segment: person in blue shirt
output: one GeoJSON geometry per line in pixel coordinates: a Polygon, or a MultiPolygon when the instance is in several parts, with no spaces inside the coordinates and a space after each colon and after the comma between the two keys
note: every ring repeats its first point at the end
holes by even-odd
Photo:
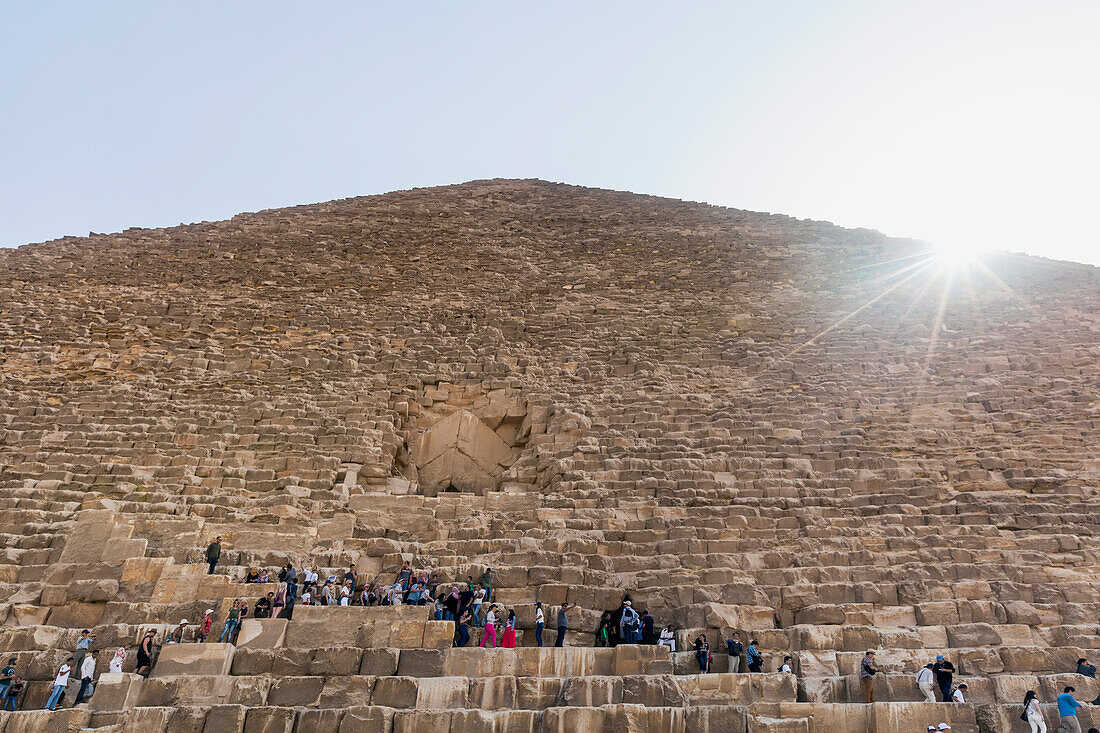
{"type": "Polygon", "coordinates": [[[1075,692],[1075,688],[1071,686],[1066,686],[1062,694],[1057,697],[1057,703],[1061,729],[1073,733],[1081,733],[1081,728],[1077,716],[1076,709],[1084,706],[1075,699],[1072,693],[1075,692]]]}

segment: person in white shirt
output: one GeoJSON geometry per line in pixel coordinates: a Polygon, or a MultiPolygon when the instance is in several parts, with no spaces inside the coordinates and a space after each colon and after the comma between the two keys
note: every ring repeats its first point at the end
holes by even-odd
{"type": "Polygon", "coordinates": [[[545,617],[541,602],[536,602],[535,617],[535,639],[537,647],[543,647],[542,635],[545,625],[545,617]]]}
{"type": "Polygon", "coordinates": [[[73,665],[75,661],[74,657],[68,657],[65,663],[60,666],[56,675],[52,691],[48,699],[45,709],[52,711],[56,709],[62,695],[68,684],[70,673],[73,665]]]}
{"type": "Polygon", "coordinates": [[[94,694],[94,687],[93,680],[98,657],[99,655],[99,650],[92,650],[82,663],[80,671],[81,684],[74,705],[79,704],[94,694]]]}
{"type": "Polygon", "coordinates": [[[475,626],[482,626],[485,622],[481,617],[481,609],[486,596],[486,592],[482,586],[478,583],[472,601],[472,618],[475,626]]]}
{"type": "Polygon", "coordinates": [[[116,651],[109,664],[109,672],[114,673],[121,673],[127,657],[127,650],[129,645],[121,647],[116,651]]]}
{"type": "Polygon", "coordinates": [[[341,587],[340,600],[340,606],[349,606],[352,593],[350,589],[350,581],[341,587]]]}
{"type": "Polygon", "coordinates": [[[933,664],[929,663],[925,667],[921,668],[916,676],[916,679],[919,689],[924,696],[926,702],[936,702],[935,694],[933,690],[934,680],[933,664]]]}
{"type": "Polygon", "coordinates": [[[952,701],[958,703],[965,703],[964,694],[968,689],[966,683],[962,683],[957,687],[952,696],[952,701]]]}
{"type": "Polygon", "coordinates": [[[791,655],[785,655],[783,661],[783,663],[779,670],[782,674],[783,673],[793,674],[793,669],[791,665],[792,659],[791,655]]]}
{"type": "Polygon", "coordinates": [[[663,645],[669,648],[670,653],[676,651],[676,641],[674,628],[671,624],[661,631],[658,644],[663,645]]]}

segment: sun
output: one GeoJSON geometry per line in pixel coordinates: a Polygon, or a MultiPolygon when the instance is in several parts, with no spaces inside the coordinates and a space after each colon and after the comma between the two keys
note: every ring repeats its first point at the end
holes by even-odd
{"type": "Polygon", "coordinates": [[[968,267],[978,261],[985,249],[975,244],[955,242],[936,244],[933,253],[934,259],[944,267],[951,269],[959,269],[968,267]]]}

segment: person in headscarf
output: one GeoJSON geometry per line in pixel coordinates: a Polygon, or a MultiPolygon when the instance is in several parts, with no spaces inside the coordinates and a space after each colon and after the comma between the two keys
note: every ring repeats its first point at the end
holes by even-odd
{"type": "Polygon", "coordinates": [[[127,657],[127,650],[130,645],[129,644],[119,647],[114,654],[109,664],[109,672],[114,673],[121,673],[127,657]]]}
{"type": "Polygon", "coordinates": [[[516,617],[513,609],[509,609],[507,613],[507,618],[501,644],[505,648],[516,648],[516,617]]]}
{"type": "Polygon", "coordinates": [[[287,584],[284,582],[279,584],[272,602],[272,616],[277,618],[279,613],[286,604],[287,594],[287,584]]]}

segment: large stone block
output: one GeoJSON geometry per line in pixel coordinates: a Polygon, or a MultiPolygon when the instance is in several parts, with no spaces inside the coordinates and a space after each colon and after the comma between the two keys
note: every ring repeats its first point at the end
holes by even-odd
{"type": "Polygon", "coordinates": [[[207,644],[172,644],[162,647],[153,672],[153,676],[186,675],[228,675],[231,669],[234,651],[234,645],[225,643],[209,643],[207,644]]]}
{"type": "Polygon", "coordinates": [[[281,647],[284,639],[289,622],[287,619],[262,619],[246,618],[241,624],[241,628],[236,641],[237,648],[266,649],[281,647]]]}

